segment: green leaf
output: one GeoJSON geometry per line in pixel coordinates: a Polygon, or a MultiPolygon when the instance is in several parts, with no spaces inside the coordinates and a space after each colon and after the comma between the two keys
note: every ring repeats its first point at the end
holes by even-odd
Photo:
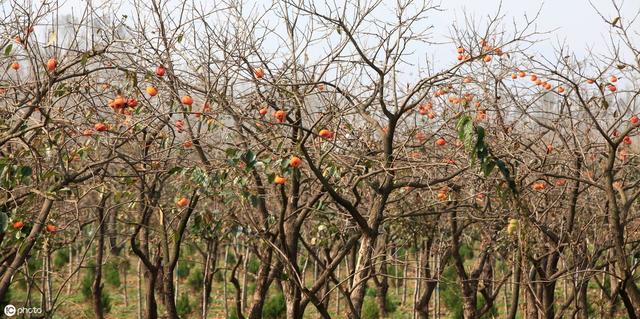
{"type": "Polygon", "coordinates": [[[252,207],[254,207],[254,208],[258,206],[258,197],[255,195],[251,195],[249,196],[252,207]]]}
{"type": "Polygon", "coordinates": [[[509,187],[514,194],[518,194],[517,193],[516,185],[514,180],[511,176],[510,172],[503,161],[497,158],[496,163],[496,164],[500,170],[503,175],[503,176],[508,183],[509,187]]]}
{"type": "Polygon", "coordinates": [[[495,168],[496,163],[492,160],[489,159],[482,162],[481,167],[485,177],[489,176],[494,168],[495,168]]]}
{"type": "Polygon", "coordinates": [[[242,160],[247,164],[251,164],[255,163],[256,159],[256,155],[253,151],[249,150],[243,155],[242,160]]]}
{"type": "Polygon", "coordinates": [[[6,230],[8,222],[8,217],[6,212],[2,211],[1,213],[0,211],[0,233],[4,233],[6,230]]]}
{"type": "Polygon", "coordinates": [[[183,170],[183,167],[177,166],[172,168],[171,168],[168,173],[168,175],[172,175],[180,172],[183,170]]]}
{"type": "Polygon", "coordinates": [[[9,56],[11,53],[13,46],[13,44],[12,43],[8,44],[5,48],[4,53],[5,56],[9,56]]]}
{"type": "Polygon", "coordinates": [[[31,176],[33,171],[31,167],[29,166],[22,166],[20,169],[20,173],[23,177],[27,177],[31,176]]]}
{"type": "Polygon", "coordinates": [[[463,127],[464,127],[466,123],[470,118],[469,116],[461,116],[456,125],[456,130],[458,131],[459,137],[460,139],[464,139],[463,131],[463,127]]]}
{"type": "Polygon", "coordinates": [[[230,149],[226,149],[225,152],[227,156],[227,157],[232,158],[236,158],[236,156],[238,152],[238,150],[233,148],[228,148],[230,149]]]}
{"type": "Polygon", "coordinates": [[[462,140],[463,142],[467,151],[473,150],[472,149],[472,147],[475,139],[476,140],[473,135],[474,129],[473,123],[472,122],[468,122],[463,129],[463,135],[466,137],[462,140]]]}
{"type": "Polygon", "coordinates": [[[478,141],[482,141],[482,143],[484,143],[485,131],[483,127],[481,126],[477,126],[476,129],[477,139],[478,141]]]}
{"type": "Polygon", "coordinates": [[[89,53],[88,52],[84,52],[81,59],[81,64],[83,67],[86,66],[89,56],[89,53]]]}

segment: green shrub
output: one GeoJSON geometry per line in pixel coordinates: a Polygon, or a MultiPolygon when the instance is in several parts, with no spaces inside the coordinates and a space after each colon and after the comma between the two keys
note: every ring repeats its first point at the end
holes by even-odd
{"type": "Polygon", "coordinates": [[[236,257],[233,253],[229,252],[229,253],[226,260],[226,264],[228,267],[232,267],[236,262],[236,257]]]}
{"type": "MultiPolygon", "coordinates": [[[[378,318],[379,314],[379,308],[377,304],[376,296],[377,292],[376,288],[367,288],[365,294],[366,298],[365,299],[365,304],[363,304],[363,311],[362,318],[365,318],[365,312],[364,307],[367,302],[371,303],[375,309],[368,309],[367,312],[370,317],[367,318],[378,318]]],[[[396,311],[398,306],[400,302],[395,298],[388,294],[387,293],[385,301],[385,309],[387,313],[392,313],[396,311]]]]}
{"type": "Polygon", "coordinates": [[[246,292],[249,296],[253,294],[255,292],[256,284],[254,283],[248,283],[246,288],[246,292]]]}
{"type": "Polygon", "coordinates": [[[193,312],[193,307],[190,302],[187,294],[183,292],[176,302],[176,309],[178,313],[179,316],[182,317],[187,315],[193,312]]]}
{"type": "Polygon", "coordinates": [[[467,260],[473,258],[474,254],[472,247],[467,244],[461,244],[460,247],[459,252],[461,256],[464,260],[467,260]]]}
{"type": "Polygon", "coordinates": [[[214,281],[220,283],[224,281],[223,271],[216,271],[214,274],[214,281]]]}
{"type": "Polygon", "coordinates": [[[395,312],[397,310],[397,306],[401,303],[400,302],[397,298],[392,297],[391,295],[387,294],[385,301],[385,308],[386,312],[391,313],[395,312]]]}
{"type": "Polygon", "coordinates": [[[227,316],[227,319],[238,319],[237,312],[235,307],[230,307],[229,310],[229,312],[227,316]]]}
{"type": "Polygon", "coordinates": [[[197,269],[192,272],[191,273],[187,279],[187,285],[194,290],[198,290],[203,286],[204,280],[203,272],[201,269],[197,269]]]}
{"type": "Polygon", "coordinates": [[[458,284],[455,269],[452,267],[448,267],[443,273],[440,288],[442,301],[447,308],[450,312],[450,318],[463,318],[462,300],[461,295],[460,288],[458,284]]]}
{"type": "MultiPolygon", "coordinates": [[[[93,279],[93,271],[88,271],[83,278],[81,282],[81,293],[83,297],[84,297],[86,301],[90,301],[93,297],[92,291],[93,279]]],[[[101,300],[103,311],[108,314],[111,310],[111,305],[112,299],[108,291],[104,289],[104,284],[101,287],[101,300]]]]}
{"type": "Polygon", "coordinates": [[[250,259],[247,265],[247,270],[248,272],[253,274],[257,274],[260,265],[260,261],[256,258],[255,257],[250,259]]]}
{"type": "MultiPolygon", "coordinates": [[[[81,281],[80,290],[81,294],[87,302],[93,298],[92,288],[95,272],[95,263],[92,261],[87,264],[87,268],[81,281]]],[[[104,289],[104,285],[101,285],[101,301],[104,313],[108,313],[111,311],[111,307],[112,299],[109,293],[104,289]]],[[[102,270],[106,269],[104,266],[102,270]]]]}
{"type": "Polygon", "coordinates": [[[69,261],[69,257],[68,250],[66,249],[61,249],[55,252],[53,262],[55,268],[60,268],[66,265],[69,261]]]}
{"type": "Polygon", "coordinates": [[[388,275],[392,277],[388,280],[392,283],[395,283],[396,281],[394,277],[402,277],[404,276],[403,272],[404,270],[401,265],[389,265],[387,268],[388,275]]]}
{"type": "Polygon", "coordinates": [[[190,273],[190,271],[193,266],[193,264],[189,262],[185,261],[178,262],[178,266],[176,272],[177,277],[182,279],[188,277],[190,273]]]}
{"type": "Polygon", "coordinates": [[[376,295],[376,289],[371,287],[367,287],[365,291],[365,295],[371,297],[375,297],[376,295]]]}
{"type": "Polygon", "coordinates": [[[119,269],[117,265],[114,263],[108,263],[104,265],[103,270],[103,275],[106,283],[113,287],[117,288],[121,285],[119,269]]]}
{"type": "Polygon", "coordinates": [[[32,273],[42,269],[43,264],[42,263],[42,259],[37,257],[30,257],[27,262],[27,266],[30,272],[32,273]]]}
{"type": "Polygon", "coordinates": [[[92,289],[94,273],[93,268],[87,268],[81,282],[80,290],[82,295],[85,299],[86,300],[90,300],[92,297],[92,289]]]}
{"type": "Polygon", "coordinates": [[[102,288],[101,300],[102,306],[104,313],[110,313],[111,311],[111,302],[112,300],[109,293],[103,289],[102,288]]]}
{"type": "Polygon", "coordinates": [[[380,316],[378,306],[374,299],[372,298],[366,297],[362,307],[361,316],[362,319],[378,319],[380,316]]]}
{"type": "Polygon", "coordinates": [[[283,318],[286,312],[286,306],[284,296],[282,293],[277,293],[277,294],[270,296],[266,301],[263,307],[262,314],[263,318],[268,319],[276,319],[283,318]]]}

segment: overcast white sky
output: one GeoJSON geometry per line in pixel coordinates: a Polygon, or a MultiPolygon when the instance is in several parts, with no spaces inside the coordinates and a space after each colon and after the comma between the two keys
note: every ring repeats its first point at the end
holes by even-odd
{"type": "MultiPolygon", "coordinates": [[[[608,47],[610,43],[609,36],[610,26],[605,23],[597,10],[611,21],[618,15],[611,0],[501,0],[441,0],[441,5],[446,11],[434,15],[435,34],[439,36],[447,36],[451,29],[452,24],[461,23],[465,14],[472,17],[477,21],[486,21],[488,16],[495,14],[500,6],[504,17],[505,28],[508,30],[513,22],[522,23],[525,16],[532,18],[540,11],[536,24],[537,31],[554,31],[544,36],[545,41],[532,48],[549,57],[553,55],[555,49],[563,43],[579,57],[589,49],[597,53],[609,52],[608,47]]],[[[640,0],[614,0],[627,20],[634,17],[640,13],[640,0]]],[[[436,60],[445,59],[451,59],[451,52],[449,47],[442,53],[438,47],[434,53],[436,60]]],[[[635,35],[640,39],[640,23],[635,23],[635,35]]]]}
{"type": "MultiPolygon", "coordinates": [[[[511,21],[511,18],[522,18],[525,14],[532,17],[541,7],[541,14],[539,20],[539,27],[545,29],[552,29],[559,28],[554,35],[559,39],[566,40],[573,47],[577,48],[589,45],[595,45],[602,41],[602,36],[607,30],[607,26],[602,23],[601,19],[593,9],[592,4],[612,19],[616,14],[610,0],[501,0],[433,0],[435,4],[439,2],[444,11],[433,15],[437,30],[446,32],[451,24],[461,17],[464,11],[471,14],[477,18],[482,18],[495,13],[501,3],[503,11],[507,17],[506,21],[511,21]]],[[[640,0],[614,0],[622,8],[625,15],[632,17],[640,11],[640,0]]],[[[66,11],[83,6],[88,0],[67,0],[62,8],[66,11]]],[[[271,4],[271,0],[246,0],[246,4],[257,3],[271,4]]],[[[392,6],[397,0],[382,0],[387,5],[392,6]]],[[[119,8],[124,13],[129,10],[128,5],[119,8]]],[[[189,0],[198,3],[208,3],[208,0],[189,0]]],[[[117,2],[112,0],[92,0],[96,2],[117,2]]],[[[317,6],[324,1],[313,1],[317,6]]],[[[337,4],[343,2],[338,0],[337,4]]]]}
{"type": "MultiPolygon", "coordinates": [[[[608,27],[602,21],[588,0],[549,0],[545,1],[535,0],[443,0],[442,5],[449,10],[443,14],[454,18],[461,16],[463,9],[479,17],[494,13],[501,2],[507,17],[519,19],[524,15],[533,16],[541,7],[541,12],[538,22],[539,28],[548,30],[557,29],[552,35],[557,39],[566,40],[568,44],[576,50],[582,48],[602,43],[604,34],[608,31],[608,27]]],[[[605,15],[612,19],[617,15],[610,0],[590,0],[605,15]]],[[[616,0],[617,4],[621,5],[627,15],[631,17],[640,10],[640,0],[628,0],[624,1],[616,0]]]]}
{"type": "MultiPolygon", "coordinates": [[[[435,4],[439,2],[444,11],[431,13],[426,21],[434,26],[433,33],[436,41],[445,41],[451,33],[452,25],[459,23],[463,20],[465,13],[482,25],[489,15],[494,15],[501,3],[506,29],[512,28],[511,24],[515,21],[521,24],[525,16],[532,17],[540,10],[540,15],[537,21],[536,26],[539,31],[555,31],[546,36],[546,41],[535,48],[548,56],[553,52],[552,48],[564,43],[579,56],[589,48],[599,53],[607,52],[607,35],[609,28],[597,13],[593,6],[597,8],[610,20],[617,16],[611,0],[501,0],[433,0],[435,4]]],[[[435,59],[435,64],[451,63],[452,45],[439,47],[429,46],[424,53],[435,59]]],[[[640,12],[640,0],[615,0],[623,12],[623,18],[632,18],[640,12]]],[[[103,3],[109,0],[67,0],[62,10],[70,13],[72,9],[77,12],[88,1],[103,3]]],[[[245,0],[246,5],[269,6],[274,0],[245,0]]],[[[118,8],[119,14],[129,14],[132,8],[130,4],[124,4],[118,8]]],[[[188,0],[199,6],[212,3],[206,0],[188,0]]],[[[384,6],[393,7],[397,0],[383,0],[384,6]]],[[[640,23],[636,23],[636,36],[640,31],[640,23]]],[[[319,7],[323,0],[315,0],[315,5],[319,7]]],[[[329,2],[341,3],[345,0],[329,0],[329,2]]],[[[382,14],[379,10],[375,14],[382,14]]]]}

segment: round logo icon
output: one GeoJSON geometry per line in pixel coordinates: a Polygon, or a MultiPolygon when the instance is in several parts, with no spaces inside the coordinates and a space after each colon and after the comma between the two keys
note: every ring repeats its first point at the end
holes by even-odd
{"type": "Polygon", "coordinates": [[[11,317],[15,315],[16,313],[16,307],[10,304],[9,304],[5,306],[4,310],[4,314],[9,317],[11,317]]]}

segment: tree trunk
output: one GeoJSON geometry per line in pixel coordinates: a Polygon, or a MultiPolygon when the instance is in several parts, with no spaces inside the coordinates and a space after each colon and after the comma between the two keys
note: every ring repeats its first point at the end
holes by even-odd
{"type": "Polygon", "coordinates": [[[51,209],[53,203],[53,199],[46,198],[42,205],[39,213],[33,224],[33,226],[29,234],[22,242],[22,246],[16,254],[10,264],[5,271],[0,279],[0,300],[4,299],[11,283],[12,278],[16,271],[24,263],[40,234],[51,209]]]}
{"type": "Polygon", "coordinates": [[[538,310],[536,304],[535,294],[533,293],[535,277],[536,277],[536,272],[534,267],[532,267],[529,273],[528,284],[527,288],[525,289],[526,303],[526,319],[538,319],[538,310]]]}
{"type": "Polygon", "coordinates": [[[157,278],[157,272],[146,269],[145,274],[146,287],[145,294],[145,302],[146,306],[144,319],[158,319],[157,310],[157,305],[155,297],[156,284],[157,278]]]}
{"type": "Polygon", "coordinates": [[[69,258],[68,259],[68,275],[69,281],[67,284],[66,291],[67,295],[70,295],[71,293],[72,282],[74,274],[73,261],[73,255],[74,257],[73,250],[73,246],[74,245],[70,244],[67,249],[68,249],[69,258]]]}
{"type": "Polygon", "coordinates": [[[617,191],[613,188],[614,178],[614,165],[616,160],[617,148],[609,145],[607,162],[606,163],[606,170],[604,176],[606,180],[606,193],[609,206],[608,215],[609,232],[613,242],[613,251],[616,261],[614,268],[617,276],[623,280],[624,286],[619,291],[621,297],[623,301],[628,300],[625,305],[630,316],[634,316],[640,313],[640,290],[636,284],[632,273],[628,264],[627,255],[625,251],[625,221],[620,215],[624,216],[619,207],[618,200],[616,196],[617,191]]]}
{"type": "Polygon", "coordinates": [[[213,278],[215,273],[217,259],[218,247],[218,242],[217,238],[207,239],[207,248],[205,256],[205,267],[203,276],[204,278],[202,291],[203,289],[201,304],[201,319],[207,319],[208,304],[210,297],[212,289],[213,278]]]}
{"type": "Polygon", "coordinates": [[[283,290],[285,298],[286,306],[286,319],[296,319],[302,317],[301,304],[301,292],[296,285],[292,281],[296,279],[292,279],[289,281],[285,282],[283,286],[283,290]]]}
{"type": "Polygon", "coordinates": [[[42,308],[44,313],[48,313],[52,309],[51,304],[51,281],[50,276],[51,272],[50,265],[50,250],[49,239],[45,238],[43,246],[43,253],[42,257],[43,261],[42,283],[43,287],[42,292],[42,308]]]}
{"type": "Polygon", "coordinates": [[[520,251],[517,251],[515,257],[514,266],[514,270],[512,286],[512,290],[511,294],[512,298],[507,318],[510,319],[515,319],[517,314],[518,309],[519,297],[520,283],[522,270],[521,266],[520,251]]]}
{"type": "Polygon", "coordinates": [[[228,298],[227,287],[227,276],[228,266],[229,246],[225,244],[225,249],[223,265],[223,302],[225,317],[229,317],[228,301],[227,303],[228,298]]]}
{"type": "Polygon", "coordinates": [[[252,298],[252,305],[249,314],[248,319],[262,319],[262,311],[264,304],[267,292],[271,283],[270,275],[271,271],[272,248],[266,246],[264,254],[261,257],[261,263],[258,272],[256,276],[256,286],[252,298]]]}
{"type": "Polygon", "coordinates": [[[584,280],[578,288],[577,303],[577,317],[580,319],[589,319],[588,304],[588,280],[584,280]]]}
{"type": "Polygon", "coordinates": [[[406,305],[407,293],[407,285],[406,280],[407,282],[408,262],[408,253],[405,249],[404,260],[403,270],[402,281],[402,302],[401,300],[402,305],[406,305]]]}
{"type": "MultiPolygon", "coordinates": [[[[341,303],[340,292],[339,287],[336,287],[335,291],[336,297],[336,313],[339,314],[340,314],[341,307],[341,303]]],[[[341,279],[340,275],[341,271],[341,263],[339,263],[336,270],[336,277],[338,280],[339,283],[341,279]]]]}
{"type": "Polygon", "coordinates": [[[428,259],[423,259],[423,254],[421,253],[420,244],[417,245],[416,257],[417,261],[415,269],[415,283],[413,297],[413,302],[414,306],[413,309],[412,318],[416,318],[417,312],[417,306],[419,302],[419,297],[421,294],[421,282],[420,277],[421,279],[423,265],[428,265],[428,259]]]}
{"type": "MultiPolygon", "coordinates": [[[[387,273],[386,268],[386,264],[383,260],[381,263],[381,267],[380,271],[381,279],[379,279],[379,283],[376,290],[376,300],[378,305],[379,311],[380,316],[383,318],[387,317],[386,302],[388,292],[389,288],[387,273]]],[[[382,257],[385,258],[387,257],[382,257]]]]}
{"type": "Polygon", "coordinates": [[[242,311],[245,311],[247,306],[246,304],[247,302],[247,275],[248,271],[247,270],[250,258],[251,258],[251,253],[248,247],[245,250],[245,255],[246,257],[243,262],[242,286],[241,304],[242,308],[241,306],[242,311]]]}
{"type": "Polygon", "coordinates": [[[368,279],[370,275],[371,258],[375,247],[377,236],[365,234],[362,239],[360,247],[358,251],[356,265],[354,271],[352,289],[350,296],[356,313],[349,312],[348,317],[351,319],[355,319],[360,318],[368,279]]]}
{"type": "Polygon", "coordinates": [[[104,306],[102,303],[102,269],[104,250],[105,236],[106,232],[105,223],[106,223],[105,216],[105,207],[108,196],[108,194],[103,194],[99,205],[96,210],[97,220],[96,218],[97,236],[96,253],[95,260],[94,277],[92,285],[92,303],[95,316],[98,319],[104,319],[104,306]]]}
{"type": "Polygon", "coordinates": [[[143,313],[143,307],[142,302],[143,298],[142,293],[142,263],[139,259],[137,267],[137,306],[138,310],[137,317],[138,319],[142,319],[143,313]]]}
{"type": "Polygon", "coordinates": [[[452,244],[451,249],[455,268],[460,283],[463,307],[463,314],[464,318],[477,318],[477,279],[472,273],[470,277],[465,270],[464,260],[459,251],[461,246],[459,236],[460,238],[460,231],[458,227],[458,220],[455,212],[452,212],[450,218],[452,236],[452,244]]]}
{"type": "Polygon", "coordinates": [[[129,302],[127,284],[128,263],[123,261],[122,266],[123,264],[122,271],[123,278],[122,285],[125,306],[125,307],[129,307],[129,302]]]}
{"type": "MultiPolygon", "coordinates": [[[[443,271],[443,268],[440,264],[435,266],[435,271],[431,271],[432,267],[430,262],[431,258],[430,258],[433,242],[431,238],[425,242],[424,248],[421,251],[421,257],[420,259],[422,266],[419,273],[425,278],[428,279],[425,286],[424,291],[421,292],[420,297],[417,301],[414,308],[419,318],[424,319],[429,318],[429,304],[434,291],[438,285],[438,281],[443,271]]],[[[447,263],[450,255],[450,253],[446,252],[443,257],[441,262],[445,264],[447,263]]],[[[435,258],[435,264],[439,261],[435,258]]],[[[434,307],[434,311],[437,311],[437,307],[434,307]]],[[[433,254],[437,256],[437,251],[433,254]]]]}
{"type": "Polygon", "coordinates": [[[176,306],[176,301],[174,281],[173,270],[167,268],[169,267],[165,267],[162,278],[163,278],[163,288],[164,286],[163,294],[164,302],[166,309],[167,317],[170,319],[179,319],[176,306]]]}

